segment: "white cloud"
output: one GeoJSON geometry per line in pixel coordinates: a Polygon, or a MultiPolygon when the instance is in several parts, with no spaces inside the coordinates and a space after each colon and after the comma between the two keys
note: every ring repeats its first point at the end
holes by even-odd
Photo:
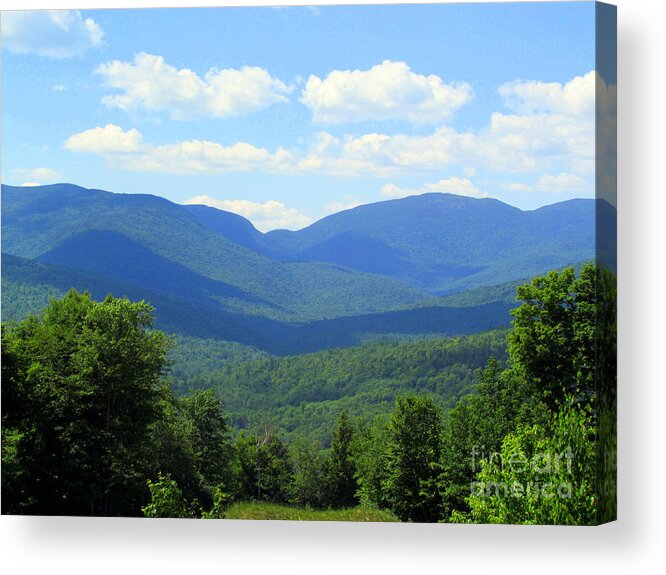
{"type": "MultiPolygon", "coordinates": [[[[325,132],[319,133],[306,156],[301,161],[297,168],[304,171],[315,170],[341,175],[370,174],[381,176],[389,176],[456,165],[471,169],[483,167],[502,172],[530,172],[556,169],[587,176],[594,172],[595,148],[595,84],[599,82],[596,72],[592,71],[563,85],[521,81],[503,85],[498,89],[512,113],[494,112],[487,127],[477,131],[459,131],[449,126],[440,126],[430,134],[418,135],[373,133],[339,138],[325,132]]],[[[611,91],[605,100],[612,100],[611,91]]]]}
{"type": "Polygon", "coordinates": [[[68,58],[82,54],[88,49],[101,43],[103,36],[103,32],[100,26],[91,18],[83,18],[80,12],[76,10],[34,10],[29,11],[4,11],[2,15],[2,37],[3,45],[13,52],[20,53],[31,53],[52,58],[68,58]]]}
{"type": "MultiPolygon", "coordinates": [[[[526,104],[527,113],[492,113],[488,126],[476,131],[459,131],[450,126],[441,126],[426,135],[371,133],[337,136],[325,131],[315,134],[306,149],[277,149],[272,151],[243,142],[228,145],[202,140],[191,140],[160,145],[143,144],[138,130],[123,131],[118,126],[110,125],[73,135],[65,144],[72,150],[95,152],[106,156],[120,168],[172,173],[217,172],[252,170],[286,173],[315,173],[347,177],[361,175],[387,178],[438,170],[450,166],[458,166],[466,176],[473,176],[473,170],[486,169],[506,173],[571,174],[584,179],[593,176],[595,165],[595,117],[582,112],[588,108],[574,103],[575,98],[570,95],[568,104],[557,111],[544,112],[533,103],[526,104]]],[[[589,73],[573,93],[578,94],[589,87],[589,73]]],[[[612,108],[613,93],[609,87],[606,107],[612,108]]],[[[523,97],[532,103],[536,97],[529,90],[523,97]]],[[[614,129],[615,123],[603,121],[608,133],[614,129]]],[[[604,157],[613,158],[614,150],[604,151],[604,157]]],[[[524,93],[514,85],[516,99],[524,93]]],[[[561,88],[565,93],[571,81],[561,88]]]]}
{"type": "Polygon", "coordinates": [[[141,149],[142,137],[141,133],[136,129],[124,130],[120,127],[114,124],[107,124],[106,126],[90,129],[70,136],[64,143],[65,148],[73,151],[106,155],[111,154],[125,154],[137,151],[141,149]]]}
{"type": "Polygon", "coordinates": [[[242,142],[227,146],[214,142],[202,140],[191,140],[162,145],[143,144],[143,136],[137,129],[125,130],[113,123],[103,127],[94,128],[70,136],[64,143],[65,148],[73,151],[101,155],[116,167],[133,171],[148,171],[180,174],[203,173],[223,173],[240,171],[257,170],[278,172],[290,171],[294,162],[292,153],[280,148],[273,152],[242,142]]]}
{"type": "Polygon", "coordinates": [[[37,187],[42,185],[41,183],[37,182],[25,182],[21,184],[20,183],[20,187],[37,187]]]}
{"type": "Polygon", "coordinates": [[[16,168],[11,171],[12,178],[15,180],[28,180],[21,184],[23,186],[38,186],[43,184],[41,183],[52,183],[57,181],[61,181],[63,177],[61,173],[50,168],[44,167],[39,167],[35,168],[16,168]]]}
{"type": "Polygon", "coordinates": [[[165,63],[163,57],[139,52],[131,63],[116,60],[99,65],[95,72],[102,76],[104,86],[120,90],[121,94],[105,96],[102,101],[108,106],[127,111],[145,110],[149,112],[168,112],[173,119],[182,120],[205,117],[219,118],[249,114],[275,103],[288,101],[288,95],[293,89],[261,68],[245,66],[240,69],[210,69],[203,78],[193,71],[185,68],[179,69],[165,63]]]}
{"type": "Polygon", "coordinates": [[[373,175],[385,177],[436,169],[452,165],[484,167],[503,172],[525,172],[548,169],[552,165],[563,163],[572,171],[591,172],[594,166],[594,121],[549,114],[525,116],[494,113],[488,127],[478,132],[459,132],[448,126],[438,128],[430,134],[416,136],[403,134],[392,135],[375,133],[337,138],[326,132],[318,133],[309,151],[298,163],[297,169],[305,172],[314,170],[333,175],[373,175]]]}
{"type": "Polygon", "coordinates": [[[302,93],[301,101],[313,111],[313,121],[320,123],[338,123],[396,119],[419,123],[441,122],[449,118],[452,113],[471,99],[472,91],[469,85],[463,83],[445,84],[440,77],[433,75],[426,76],[414,73],[406,63],[387,60],[367,70],[333,70],[324,80],[314,75],[310,76],[302,93]]]}
{"type": "Polygon", "coordinates": [[[597,108],[596,123],[597,133],[596,160],[597,196],[605,199],[615,206],[617,202],[617,85],[607,84],[602,77],[598,75],[597,84],[597,108]]]}
{"type": "Polygon", "coordinates": [[[471,177],[475,176],[477,173],[477,169],[471,166],[465,166],[463,170],[464,174],[471,177]]]}
{"type": "Polygon", "coordinates": [[[544,174],[538,181],[536,187],[538,191],[549,193],[561,193],[565,192],[576,193],[592,192],[592,187],[588,182],[576,175],[568,173],[561,173],[558,175],[544,174]]]}
{"type": "Polygon", "coordinates": [[[551,113],[578,116],[592,116],[595,111],[595,91],[596,71],[591,71],[583,76],[577,76],[565,84],[554,82],[548,83],[537,81],[527,81],[519,80],[502,85],[498,90],[499,94],[503,97],[507,106],[512,110],[520,114],[532,114],[551,113]]]}
{"type": "Polygon", "coordinates": [[[143,171],[155,171],[177,173],[215,172],[220,173],[246,171],[255,169],[269,172],[282,171],[288,171],[291,164],[291,154],[283,149],[279,149],[272,153],[264,148],[260,148],[244,142],[236,143],[230,146],[203,140],[192,140],[166,145],[147,147],[143,153],[132,157],[125,158],[125,166],[132,170],[143,171]]]}
{"type": "Polygon", "coordinates": [[[297,208],[290,208],[280,201],[272,200],[262,203],[246,200],[232,199],[222,200],[203,195],[187,199],[184,204],[202,204],[238,214],[250,220],[256,228],[264,232],[273,229],[290,229],[295,230],[305,227],[313,222],[311,218],[297,208]]]}
{"type": "Polygon", "coordinates": [[[417,188],[403,188],[391,183],[384,184],[379,193],[383,198],[397,199],[415,195],[420,195],[428,193],[448,193],[476,198],[483,198],[488,197],[488,194],[477,189],[470,180],[465,178],[452,177],[447,179],[443,179],[432,183],[426,183],[417,188]]]}
{"type": "Polygon", "coordinates": [[[62,92],[66,91],[66,87],[65,86],[61,84],[57,84],[52,87],[52,91],[55,92],[62,92]]]}
{"type": "Polygon", "coordinates": [[[562,193],[567,193],[590,194],[593,190],[593,186],[586,180],[574,174],[564,172],[557,175],[547,174],[542,175],[535,184],[513,183],[503,185],[502,188],[507,191],[521,192],[562,193]]]}

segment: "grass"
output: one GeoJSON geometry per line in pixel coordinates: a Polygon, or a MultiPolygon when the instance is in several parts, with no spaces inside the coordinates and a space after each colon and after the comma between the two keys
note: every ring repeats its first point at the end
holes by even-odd
{"type": "Polygon", "coordinates": [[[344,521],[367,522],[397,522],[398,518],[389,512],[375,509],[358,507],[349,509],[333,510],[314,510],[306,508],[289,506],[263,502],[250,502],[248,503],[237,503],[230,506],[225,513],[226,519],[259,520],[284,520],[307,521],[344,521]]]}

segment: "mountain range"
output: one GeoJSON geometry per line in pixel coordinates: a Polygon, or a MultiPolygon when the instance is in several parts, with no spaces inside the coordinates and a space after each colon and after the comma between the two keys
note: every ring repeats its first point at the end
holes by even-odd
{"type": "Polygon", "coordinates": [[[352,345],[373,338],[471,333],[508,324],[516,280],[595,258],[595,246],[615,241],[613,225],[596,226],[610,231],[597,237],[594,221],[615,222],[614,208],[599,200],[570,200],[526,212],[494,199],[476,199],[448,194],[428,194],[361,206],[331,215],[299,231],[277,230],[262,234],[242,216],[205,206],[176,204],[155,195],[119,194],[67,184],[34,187],[2,186],[3,319],[18,318],[41,307],[48,295],[57,295],[72,287],[89,290],[96,298],[111,293],[150,301],[157,309],[157,326],[173,333],[244,343],[273,353],[286,354],[352,345]]]}

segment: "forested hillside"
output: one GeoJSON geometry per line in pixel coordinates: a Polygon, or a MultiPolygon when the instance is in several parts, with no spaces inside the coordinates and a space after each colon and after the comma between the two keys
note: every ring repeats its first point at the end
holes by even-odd
{"type": "MultiPolygon", "coordinates": [[[[494,199],[479,199],[438,193],[415,196],[360,206],[331,215],[299,231],[274,230],[263,235],[251,226],[230,225],[230,214],[202,206],[187,206],[209,229],[272,257],[290,261],[323,261],[370,273],[393,277],[416,287],[435,293],[448,293],[481,285],[495,284],[530,277],[547,270],[577,263],[593,257],[595,242],[595,217],[605,220],[600,229],[611,229],[611,207],[592,200],[572,200],[526,212],[494,199]]],[[[614,238],[602,239],[611,243],[614,238]]]]}
{"type": "Polygon", "coordinates": [[[408,392],[430,394],[441,408],[451,408],[460,398],[471,391],[476,381],[476,373],[491,357],[503,362],[506,358],[506,331],[498,331],[444,340],[438,339],[405,343],[374,344],[289,357],[265,359],[231,365],[222,370],[179,381],[176,389],[215,389],[224,400],[226,412],[232,427],[257,431],[266,425],[284,437],[308,437],[328,445],[333,427],[339,413],[344,410],[352,416],[369,418],[388,412],[399,394],[408,392]]]}
{"type": "Polygon", "coordinates": [[[210,309],[290,321],[307,321],[400,308],[426,298],[424,293],[394,280],[318,262],[277,262],[233,242],[203,225],[184,207],[155,196],[110,193],[59,183],[59,185],[19,189],[3,185],[3,251],[8,254],[90,272],[171,296],[185,297],[192,302],[210,309]]]}
{"type": "Polygon", "coordinates": [[[88,291],[97,299],[102,299],[110,293],[118,297],[150,301],[157,311],[156,326],[169,333],[190,338],[227,342],[258,349],[271,354],[282,355],[311,352],[326,348],[352,346],[371,341],[396,340],[468,334],[508,325],[512,296],[507,295],[516,289],[504,286],[469,294],[463,307],[455,301],[449,306],[446,299],[430,298],[419,305],[393,311],[355,315],[305,323],[283,322],[268,318],[210,308],[193,300],[175,295],[169,295],[150,289],[92,273],[3,254],[2,265],[2,317],[6,321],[23,319],[27,313],[36,313],[46,305],[49,297],[62,297],[72,286],[80,291],[88,291]]]}

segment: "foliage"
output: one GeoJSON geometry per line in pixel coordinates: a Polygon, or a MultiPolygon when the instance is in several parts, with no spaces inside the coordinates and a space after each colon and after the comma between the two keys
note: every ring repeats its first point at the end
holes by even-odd
{"type": "Polygon", "coordinates": [[[474,479],[476,468],[473,459],[476,453],[491,453],[499,450],[504,437],[521,424],[544,423],[548,417],[548,410],[532,386],[512,370],[505,369],[496,361],[491,359],[483,370],[479,370],[479,383],[474,392],[462,400],[449,412],[444,431],[440,472],[437,480],[442,497],[444,517],[449,517],[453,511],[463,511],[468,509],[465,499],[469,494],[469,486],[474,479]]]}
{"type": "Polygon", "coordinates": [[[102,302],[94,302],[88,295],[71,291],[61,300],[53,300],[40,316],[31,316],[3,333],[3,425],[21,436],[15,444],[15,461],[21,470],[22,494],[9,506],[16,512],[48,514],[127,514],[136,508],[137,484],[146,484],[142,478],[148,455],[147,450],[150,425],[159,418],[159,402],[166,392],[160,378],[165,368],[165,356],[170,344],[164,334],[150,329],[153,310],[148,304],[109,297],[102,302]]]}
{"type": "Polygon", "coordinates": [[[290,503],[311,508],[325,508],[327,501],[336,502],[331,490],[330,480],[327,474],[328,460],[325,456],[319,444],[315,441],[311,441],[301,437],[292,442],[288,447],[291,465],[293,472],[291,480],[291,492],[290,503]]]}
{"type": "Polygon", "coordinates": [[[241,472],[242,482],[240,493],[242,499],[270,500],[277,502],[288,502],[291,498],[291,482],[293,470],[286,445],[273,430],[266,429],[258,436],[240,433],[235,445],[241,472]]]}
{"type": "MultiPolygon", "coordinates": [[[[165,378],[172,342],[163,333],[152,329],[154,309],[146,303],[108,297],[101,302],[72,290],[38,314],[2,327],[2,512],[17,513],[223,518],[240,517],[327,520],[371,520],[594,524],[615,518],[616,302],[615,277],[608,271],[585,265],[577,276],[573,269],[551,273],[517,289],[523,303],[515,310],[507,357],[503,351],[507,335],[500,331],[448,339],[375,344],[290,357],[253,359],[257,350],[233,346],[220,348],[221,371],[184,378],[176,397],[165,378]],[[244,429],[234,436],[231,426],[244,429]]],[[[191,352],[216,349],[212,341],[184,339],[191,352]]]]}
{"type": "Polygon", "coordinates": [[[389,507],[402,521],[428,522],[437,521],[440,513],[440,503],[437,491],[433,488],[436,475],[436,464],[440,461],[441,451],[442,418],[440,409],[428,398],[423,396],[402,396],[398,398],[388,426],[388,443],[386,456],[388,473],[383,485],[386,492],[389,507]]]}
{"type": "MultiPolygon", "coordinates": [[[[467,499],[468,511],[460,502],[470,467],[461,466],[461,451],[470,448],[470,441],[456,441],[456,436],[465,435],[457,424],[474,422],[474,410],[460,419],[466,408],[450,418],[451,431],[445,443],[454,448],[442,463],[443,471],[440,481],[444,489],[445,513],[457,521],[593,524],[614,519],[616,511],[615,495],[616,405],[616,312],[615,277],[608,270],[585,264],[577,277],[573,268],[547,274],[518,289],[518,296],[525,301],[514,312],[514,326],[509,335],[509,368],[500,374],[498,381],[508,379],[518,383],[512,388],[518,392],[508,410],[503,410],[505,399],[491,401],[498,414],[483,419],[490,424],[491,435],[485,434],[474,425],[463,429],[473,437],[471,471],[476,473],[479,454],[484,461],[467,499]],[[568,465],[543,469],[538,464],[545,458],[561,457],[566,449],[568,465]],[[565,493],[537,489],[540,482],[552,487],[570,487],[565,493]],[[519,469],[505,462],[526,461],[519,469]],[[483,446],[480,454],[476,447],[479,443],[483,446]]],[[[483,383],[478,398],[484,397],[483,383]]]]}
{"type": "Polygon", "coordinates": [[[558,413],[554,414],[548,426],[536,425],[522,426],[505,437],[500,452],[492,454],[481,462],[481,468],[468,501],[471,510],[469,514],[454,512],[453,521],[483,523],[589,525],[597,523],[595,485],[595,460],[594,429],[589,406],[582,407],[570,401],[558,413]]]}
{"type": "Polygon", "coordinates": [[[157,481],[148,481],[148,486],[151,496],[151,502],[146,506],[142,508],[144,516],[150,518],[189,518],[193,517],[193,513],[189,510],[182,493],[176,482],[168,477],[160,476],[157,481]]]}
{"type": "Polygon", "coordinates": [[[224,399],[230,423],[237,428],[248,428],[254,433],[263,425],[268,425],[286,438],[293,439],[302,434],[328,447],[340,411],[346,411],[349,416],[370,419],[376,415],[390,412],[395,398],[401,393],[430,393],[442,408],[452,408],[458,400],[470,392],[476,382],[476,370],[484,365],[490,357],[505,359],[505,332],[495,331],[472,336],[401,343],[370,344],[352,348],[330,350],[306,355],[267,359],[228,366],[223,370],[192,379],[192,386],[196,388],[215,388],[224,399]]]}
{"type": "Polygon", "coordinates": [[[358,429],[351,447],[356,469],[355,476],[358,485],[357,496],[362,507],[375,507],[384,509],[388,507],[388,501],[384,486],[389,473],[387,453],[388,447],[388,422],[386,417],[377,416],[371,425],[362,420],[358,429]]]}
{"type": "Polygon", "coordinates": [[[224,519],[226,516],[226,512],[230,498],[228,494],[223,491],[220,487],[217,487],[214,492],[213,497],[213,504],[209,511],[202,511],[201,517],[204,519],[224,519]]]}
{"type": "Polygon", "coordinates": [[[230,433],[223,415],[221,399],[212,390],[195,392],[180,399],[179,404],[183,415],[191,424],[191,441],[194,451],[194,458],[205,489],[212,490],[214,486],[231,487],[226,484],[230,475],[231,462],[233,458],[233,450],[230,438],[230,433]]]}
{"type": "Polygon", "coordinates": [[[337,507],[352,507],[358,503],[357,496],[358,484],[355,477],[356,467],[353,457],[352,446],[354,439],[354,429],[345,410],[339,414],[337,426],[333,433],[330,454],[327,469],[330,504],[337,507]]]}
{"type": "Polygon", "coordinates": [[[582,268],[579,278],[571,267],[560,272],[552,271],[545,276],[538,277],[517,289],[518,298],[524,302],[511,312],[514,317],[513,327],[509,335],[509,354],[515,369],[524,375],[526,379],[538,385],[551,407],[558,405],[567,393],[589,398],[594,387],[596,317],[596,268],[589,263],[582,268]]]}
{"type": "MultiPolygon", "coordinates": [[[[178,293],[164,292],[165,281],[141,268],[141,273],[147,275],[149,286],[92,272],[2,254],[2,314],[6,320],[22,320],[27,314],[39,312],[48,302],[48,296],[61,297],[72,287],[90,292],[94,299],[100,300],[110,293],[136,301],[143,300],[150,301],[157,311],[155,327],[177,336],[180,345],[171,353],[175,363],[173,375],[180,389],[187,390],[190,377],[240,361],[264,357],[269,353],[279,355],[298,354],[381,341],[403,341],[473,333],[508,325],[511,302],[495,301],[464,307],[447,307],[435,300],[425,306],[397,305],[390,311],[368,309],[358,314],[342,317],[328,314],[326,319],[304,323],[293,323],[259,316],[242,307],[232,310],[223,309],[217,299],[210,301],[190,297],[180,292],[192,283],[186,274],[174,271],[169,281],[179,289],[178,293]]],[[[116,264],[121,268],[126,264],[127,255],[116,264]]],[[[99,254],[94,254],[94,262],[105,260],[99,254]]]]}

